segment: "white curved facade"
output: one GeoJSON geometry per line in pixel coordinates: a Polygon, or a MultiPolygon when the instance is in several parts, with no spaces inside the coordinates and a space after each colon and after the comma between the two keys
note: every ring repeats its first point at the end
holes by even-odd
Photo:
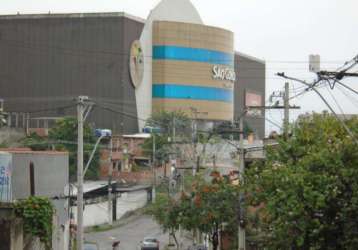
{"type": "Polygon", "coordinates": [[[153,21],[172,21],[199,24],[203,24],[202,20],[198,12],[190,1],[191,0],[162,0],[151,12],[148,17],[141,35],[140,40],[142,46],[144,57],[144,73],[142,82],[136,90],[137,114],[139,118],[139,129],[142,130],[146,119],[149,118],[152,112],[152,33],[153,21]]]}

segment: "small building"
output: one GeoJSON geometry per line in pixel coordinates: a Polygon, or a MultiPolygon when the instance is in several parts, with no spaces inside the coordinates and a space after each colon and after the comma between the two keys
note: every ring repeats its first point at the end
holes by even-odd
{"type": "Polygon", "coordinates": [[[108,173],[108,167],[112,164],[113,169],[114,173],[119,172],[132,172],[134,166],[149,166],[150,158],[143,152],[142,145],[147,138],[150,138],[151,134],[134,134],[130,135],[116,135],[112,137],[112,156],[110,153],[109,149],[101,150],[101,160],[100,167],[101,177],[107,177],[108,173]],[[109,160],[111,155],[111,161],[109,160]]]}
{"type": "Polygon", "coordinates": [[[69,161],[67,152],[47,151],[33,151],[26,149],[0,149],[0,235],[5,238],[3,242],[7,242],[7,246],[1,246],[0,249],[42,249],[41,245],[37,239],[30,238],[23,233],[21,222],[14,214],[12,210],[12,204],[17,200],[25,199],[31,196],[36,196],[47,197],[52,201],[55,211],[53,222],[52,250],[67,250],[69,246],[69,209],[68,196],[65,192],[66,188],[69,184],[69,161]]]}

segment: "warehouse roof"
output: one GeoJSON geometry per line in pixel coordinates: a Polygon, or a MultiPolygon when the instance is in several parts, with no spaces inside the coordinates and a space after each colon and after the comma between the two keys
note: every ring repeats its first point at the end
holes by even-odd
{"type": "Polygon", "coordinates": [[[51,18],[87,18],[106,17],[124,17],[139,22],[144,23],[145,19],[131,15],[127,13],[123,12],[109,12],[87,13],[54,13],[48,12],[50,13],[34,14],[19,14],[21,13],[10,15],[0,15],[0,19],[30,19],[51,18]]]}

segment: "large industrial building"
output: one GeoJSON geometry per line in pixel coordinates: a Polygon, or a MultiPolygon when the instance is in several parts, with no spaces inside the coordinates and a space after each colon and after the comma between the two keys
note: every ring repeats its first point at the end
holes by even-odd
{"type": "MultiPolygon", "coordinates": [[[[244,105],[254,106],[264,104],[265,96],[265,61],[237,52],[234,46],[234,34],[226,29],[208,26],[204,24],[198,12],[189,0],[162,0],[150,13],[146,20],[123,13],[50,14],[20,15],[0,16],[0,98],[4,98],[6,111],[31,113],[31,117],[58,117],[75,114],[74,97],[87,94],[98,105],[92,110],[88,119],[96,127],[113,129],[116,133],[136,133],[144,126],[144,122],[152,113],[162,110],[182,110],[205,126],[235,119],[241,115],[244,105]]],[[[264,112],[257,113],[246,116],[247,123],[261,139],[265,132],[264,112]]]]}

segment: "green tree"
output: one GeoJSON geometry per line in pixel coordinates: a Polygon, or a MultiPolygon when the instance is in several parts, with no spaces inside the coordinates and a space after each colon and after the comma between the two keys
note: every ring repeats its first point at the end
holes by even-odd
{"type": "Polygon", "coordinates": [[[184,194],[181,196],[180,217],[180,224],[187,230],[197,230],[210,236],[210,240],[213,246],[213,250],[217,249],[219,241],[219,232],[224,230],[230,234],[234,234],[236,231],[237,219],[237,206],[239,194],[239,187],[231,184],[228,180],[224,178],[217,172],[212,172],[211,176],[214,177],[210,183],[204,182],[198,182],[194,186],[193,192],[189,196],[184,194]]]}
{"type": "MultiPolygon", "coordinates": [[[[240,137],[239,133],[235,132],[235,133],[226,132],[232,130],[233,126],[232,122],[227,121],[219,124],[215,129],[216,132],[221,135],[222,138],[226,139],[230,139],[231,137],[235,140],[239,140],[240,138],[240,137]]],[[[245,138],[247,138],[249,134],[254,132],[255,131],[251,128],[246,120],[244,120],[243,125],[243,133],[245,138]]]]}
{"type": "MultiPolygon", "coordinates": [[[[293,135],[287,141],[279,140],[279,145],[268,149],[266,162],[257,164],[248,170],[246,178],[248,197],[248,204],[258,208],[259,227],[264,233],[265,246],[271,249],[355,249],[358,245],[358,153],[357,146],[335,118],[326,113],[321,115],[315,114],[308,117],[300,119],[294,128],[293,135]]],[[[357,137],[358,133],[358,118],[345,121],[347,125],[357,137]]]]}
{"type": "MultiPolygon", "coordinates": [[[[71,117],[67,117],[56,121],[55,125],[49,131],[48,138],[39,137],[37,134],[33,134],[26,138],[22,141],[23,145],[37,151],[42,150],[55,149],[61,151],[69,151],[69,174],[71,180],[76,180],[77,166],[77,120],[71,117]]],[[[94,134],[94,130],[86,123],[84,126],[84,163],[87,162],[94,146],[96,139],[94,134]]],[[[98,175],[99,154],[97,150],[88,170],[86,174],[86,179],[96,179],[98,175]]]]}
{"type": "MultiPolygon", "coordinates": [[[[155,140],[156,154],[155,156],[157,161],[161,161],[162,160],[167,161],[169,157],[173,150],[171,145],[173,140],[173,128],[175,128],[175,136],[177,141],[183,142],[187,142],[190,140],[191,132],[191,122],[187,115],[180,111],[160,111],[162,112],[154,113],[146,122],[146,126],[160,129],[160,133],[154,133],[155,140]]],[[[153,137],[146,139],[142,147],[146,155],[152,156],[153,152],[153,137]]]]}
{"type": "Polygon", "coordinates": [[[26,147],[30,148],[35,151],[42,151],[50,149],[50,146],[47,139],[42,137],[41,137],[35,133],[32,133],[32,134],[21,140],[21,144],[26,147]]]}
{"type": "Polygon", "coordinates": [[[193,184],[191,190],[181,193],[180,197],[173,197],[163,194],[156,199],[156,201],[149,211],[164,229],[172,233],[179,228],[180,224],[185,230],[192,231],[199,231],[209,235],[214,250],[217,249],[219,241],[218,242],[219,231],[224,230],[229,233],[235,234],[237,222],[237,203],[239,195],[239,187],[231,184],[217,172],[212,172],[212,182],[205,182],[202,178],[198,177],[193,184]]]}

